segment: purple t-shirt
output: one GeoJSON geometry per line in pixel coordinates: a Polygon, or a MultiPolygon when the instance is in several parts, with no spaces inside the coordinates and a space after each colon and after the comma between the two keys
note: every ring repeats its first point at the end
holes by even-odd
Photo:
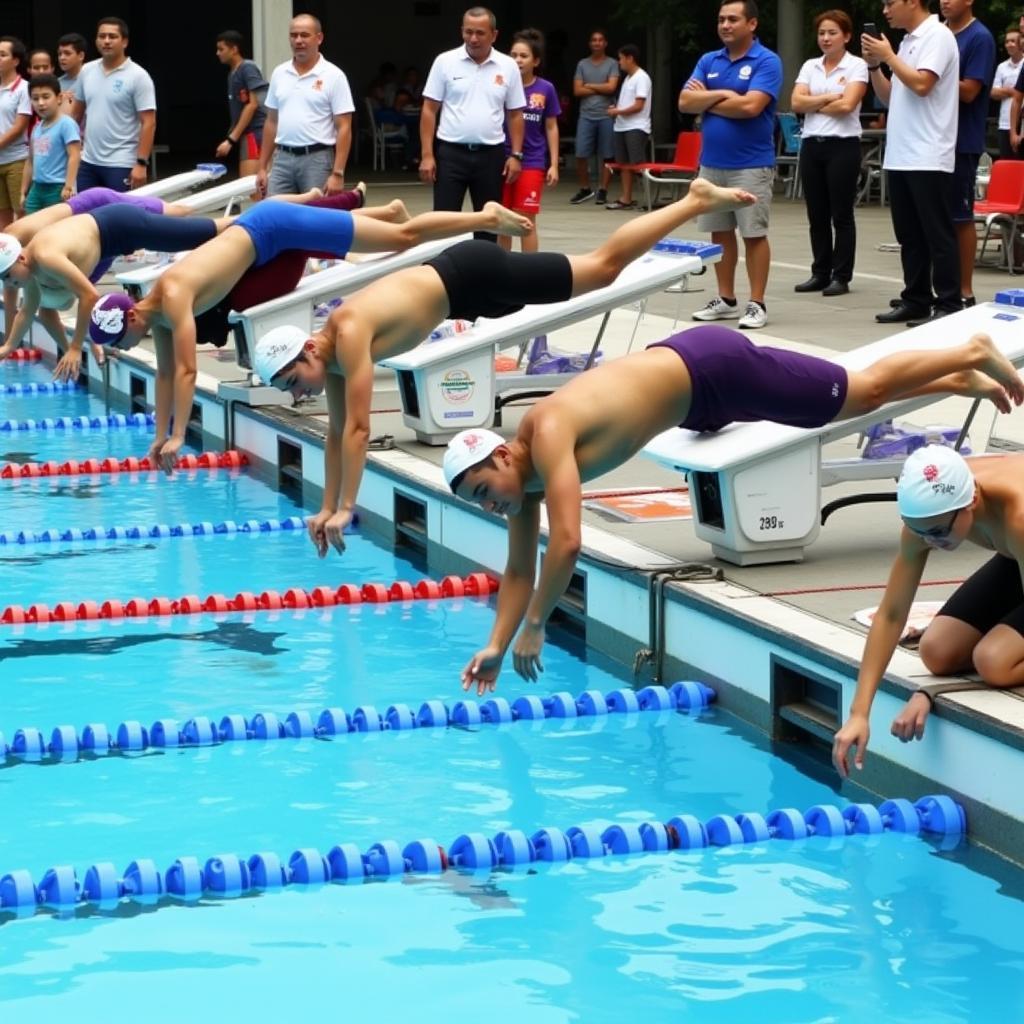
{"type": "MultiPolygon", "coordinates": [[[[561,110],[556,90],[550,82],[538,76],[530,86],[523,85],[527,106],[523,109],[524,125],[523,151],[524,157],[522,168],[546,170],[549,163],[549,157],[546,130],[546,118],[559,117],[561,110]]],[[[506,120],[506,153],[511,152],[506,120]]]]}

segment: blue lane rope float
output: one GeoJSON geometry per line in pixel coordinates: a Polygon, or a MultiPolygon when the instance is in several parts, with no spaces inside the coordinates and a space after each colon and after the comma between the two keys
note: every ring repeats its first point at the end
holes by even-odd
{"type": "Polygon", "coordinates": [[[893,799],[880,804],[817,805],[804,812],[789,807],[767,813],[719,814],[705,821],[685,813],[664,822],[633,822],[605,827],[540,828],[529,835],[519,830],[505,830],[490,838],[479,832],[461,834],[446,848],[426,837],[401,845],[392,839],[374,843],[364,852],[352,843],[337,844],[325,855],[316,848],[299,848],[285,859],[264,850],[246,858],[230,852],[211,857],[203,863],[195,857],[179,857],[162,873],[151,859],[134,859],[121,874],[110,861],[91,865],[80,882],[73,866],[61,865],[48,869],[37,884],[24,868],[0,876],[0,915],[26,916],[46,907],[68,916],[77,908],[94,906],[109,910],[123,900],[150,905],[169,899],[190,905],[204,898],[229,898],[280,890],[286,886],[320,886],[331,883],[347,884],[419,874],[440,874],[448,870],[477,871],[512,870],[537,862],[562,863],[575,860],[764,843],[774,840],[806,840],[899,832],[911,834],[930,833],[950,840],[965,836],[968,824],[962,807],[945,794],[917,800],[893,799]]]}
{"type": "Polygon", "coordinates": [[[210,522],[175,524],[157,524],[149,526],[126,526],[67,528],[53,528],[37,532],[29,531],[12,531],[0,532],[0,545],[55,543],[112,540],[147,540],[163,538],[222,535],[238,533],[251,534],[263,534],[304,530],[307,522],[301,516],[292,516],[281,519],[255,519],[239,522],[229,520],[216,523],[210,522]]]}
{"type": "Polygon", "coordinates": [[[638,691],[619,689],[608,692],[587,690],[575,697],[565,691],[546,696],[526,695],[512,701],[497,696],[481,703],[471,699],[461,700],[450,706],[439,700],[425,701],[416,712],[405,703],[392,704],[383,712],[369,705],[357,706],[351,714],[338,707],[326,708],[316,718],[308,711],[296,711],[285,716],[265,711],[248,718],[240,714],[223,715],[219,722],[200,715],[183,723],[167,718],[158,719],[147,729],[140,721],[123,721],[113,730],[100,723],[87,724],[79,734],[70,724],[53,728],[47,741],[45,732],[33,727],[17,729],[10,746],[0,732],[0,755],[9,765],[30,762],[66,763],[110,755],[217,745],[238,740],[323,739],[345,734],[411,730],[421,728],[466,727],[548,719],[568,719],[654,711],[699,711],[716,699],[715,690],[699,682],[681,681],[670,687],[648,686],[638,691]]]}
{"type": "Polygon", "coordinates": [[[60,430],[104,431],[155,425],[155,416],[150,413],[135,413],[133,414],[113,414],[105,416],[66,416],[54,418],[16,420],[10,419],[0,421],[0,432],[23,432],[39,430],[49,431],[60,430]]]}
{"type": "Polygon", "coordinates": [[[9,383],[0,387],[0,392],[7,395],[25,396],[32,395],[50,395],[60,393],[77,392],[82,390],[76,381],[51,381],[39,383],[9,383]]]}

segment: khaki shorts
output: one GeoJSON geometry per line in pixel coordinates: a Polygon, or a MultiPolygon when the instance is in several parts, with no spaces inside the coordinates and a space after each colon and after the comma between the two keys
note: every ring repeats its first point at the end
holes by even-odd
{"type": "Polygon", "coordinates": [[[23,178],[24,160],[0,164],[0,210],[12,210],[20,207],[21,191],[23,178]]]}
{"type": "Polygon", "coordinates": [[[766,236],[769,228],[770,208],[775,172],[773,167],[725,169],[700,166],[699,175],[717,186],[746,189],[757,197],[757,201],[753,206],[699,215],[697,222],[698,230],[704,232],[730,231],[738,228],[742,238],[757,238],[766,236]]]}

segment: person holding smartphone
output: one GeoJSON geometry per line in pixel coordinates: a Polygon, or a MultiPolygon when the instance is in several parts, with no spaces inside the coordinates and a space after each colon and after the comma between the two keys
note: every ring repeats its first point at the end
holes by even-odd
{"type": "Polygon", "coordinates": [[[791,98],[792,111],[805,116],[800,153],[800,170],[808,216],[812,255],[811,278],[795,286],[795,292],[820,292],[827,297],[847,294],[853,273],[856,242],[854,211],[860,163],[860,109],[870,76],[865,61],[846,50],[854,29],[848,13],[831,9],[815,17],[814,25],[822,57],[806,61],[797,76],[791,98]]]}

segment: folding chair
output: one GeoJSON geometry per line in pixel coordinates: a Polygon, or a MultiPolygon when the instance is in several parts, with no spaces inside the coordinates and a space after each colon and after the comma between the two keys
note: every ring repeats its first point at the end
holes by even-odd
{"type": "Polygon", "coordinates": [[[1012,160],[998,160],[993,163],[986,199],[975,201],[975,222],[984,221],[984,231],[981,250],[978,257],[978,264],[983,263],[987,245],[994,225],[998,222],[1003,229],[1002,234],[1008,273],[1015,274],[1014,249],[1020,235],[1020,219],[1024,213],[1024,162],[1012,160]]]}

